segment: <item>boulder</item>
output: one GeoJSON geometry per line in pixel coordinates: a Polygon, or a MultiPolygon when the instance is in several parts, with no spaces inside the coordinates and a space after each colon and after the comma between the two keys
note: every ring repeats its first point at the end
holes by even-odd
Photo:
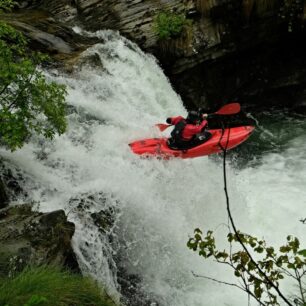
{"type": "Polygon", "coordinates": [[[43,213],[32,211],[32,206],[28,204],[11,206],[0,210],[0,275],[11,275],[29,265],[39,265],[52,264],[61,266],[65,266],[75,271],[79,270],[71,245],[71,240],[75,227],[73,223],[67,221],[64,211],[60,210],[47,213],[43,213]]]}

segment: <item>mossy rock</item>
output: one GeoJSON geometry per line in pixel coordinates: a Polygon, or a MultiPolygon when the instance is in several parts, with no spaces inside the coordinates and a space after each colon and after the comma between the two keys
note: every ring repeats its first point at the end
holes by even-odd
{"type": "Polygon", "coordinates": [[[67,221],[64,211],[60,210],[48,213],[43,213],[32,211],[32,206],[28,204],[23,205],[11,206],[0,210],[0,275],[13,274],[21,270],[28,265],[55,264],[61,266],[67,266],[74,270],[79,271],[78,265],[76,261],[74,253],[71,246],[71,239],[75,228],[73,223],[67,221]]]}

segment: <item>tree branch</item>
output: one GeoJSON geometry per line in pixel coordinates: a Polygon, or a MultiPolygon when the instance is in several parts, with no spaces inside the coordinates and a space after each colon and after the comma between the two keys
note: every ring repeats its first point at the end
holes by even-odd
{"type": "Polygon", "coordinates": [[[302,277],[297,269],[295,269],[296,277],[297,281],[298,281],[300,293],[301,295],[301,299],[304,305],[305,305],[305,301],[304,292],[302,287],[302,283],[301,278],[302,277]]]}
{"type": "Polygon", "coordinates": [[[226,282],[215,279],[207,276],[201,275],[199,275],[195,273],[192,271],[191,271],[194,277],[200,278],[204,278],[218,283],[239,288],[241,290],[245,291],[245,289],[244,288],[237,285],[238,284],[230,283],[226,282]]]}
{"type": "Polygon", "coordinates": [[[265,306],[260,300],[257,299],[255,295],[251,292],[246,284],[245,283],[245,287],[243,287],[233,283],[230,283],[222,281],[206,276],[197,274],[192,271],[191,271],[194,277],[202,278],[210,280],[217,283],[226,285],[230,286],[235,287],[249,294],[250,295],[260,303],[260,305],[265,306]]]}

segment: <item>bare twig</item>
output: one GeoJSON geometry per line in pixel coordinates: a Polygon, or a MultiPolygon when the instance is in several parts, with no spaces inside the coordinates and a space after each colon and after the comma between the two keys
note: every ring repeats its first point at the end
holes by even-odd
{"type": "Polygon", "coordinates": [[[245,283],[245,287],[243,287],[233,283],[230,283],[222,281],[206,276],[197,274],[192,271],[191,271],[194,277],[202,278],[210,280],[217,283],[226,285],[238,288],[238,289],[242,290],[250,295],[259,302],[260,305],[265,306],[265,304],[264,304],[259,300],[258,299],[249,289],[244,279],[243,282],[245,283]]]}
{"type": "Polygon", "coordinates": [[[238,286],[237,284],[231,283],[226,282],[215,279],[207,276],[201,275],[199,275],[195,273],[192,271],[191,271],[194,277],[200,278],[204,278],[218,283],[221,284],[223,284],[231,286],[236,287],[244,291],[245,291],[245,288],[238,286]]]}
{"type": "Polygon", "coordinates": [[[306,218],[300,220],[298,220],[304,224],[306,224],[306,218]]]}

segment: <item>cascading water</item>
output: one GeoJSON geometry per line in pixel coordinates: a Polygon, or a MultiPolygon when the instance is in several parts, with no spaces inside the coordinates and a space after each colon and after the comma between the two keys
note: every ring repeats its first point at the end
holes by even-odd
{"type": "Polygon", "coordinates": [[[306,192],[305,187],[306,175],[305,171],[306,167],[306,157],[305,153],[306,147],[306,123],[305,116],[276,111],[264,115],[261,121],[263,125],[268,126],[268,129],[263,130],[260,134],[261,137],[254,142],[257,148],[262,148],[261,153],[259,150],[249,162],[249,165],[239,172],[240,179],[236,179],[237,188],[243,194],[252,218],[258,222],[256,227],[251,230],[258,236],[263,236],[269,240],[279,244],[284,243],[287,235],[295,235],[301,239],[304,237],[305,226],[299,220],[305,218],[306,192]],[[277,236],[275,232],[277,224],[281,224],[277,229],[277,236]]]}
{"type": "MultiPolygon", "coordinates": [[[[191,271],[233,283],[232,272],[204,260],[186,248],[186,243],[194,228],[199,227],[204,230],[213,229],[223,245],[225,238],[227,219],[223,189],[222,165],[219,159],[200,158],[191,160],[168,160],[142,159],[131,153],[128,144],[132,140],[160,134],[152,126],[171,115],[184,114],[185,110],[179,97],[175,93],[153,57],[143,54],[137,46],[113,32],[103,31],[98,34],[105,42],[88,49],[82,57],[94,59],[95,67],[84,64],[72,75],[64,76],[54,71],[49,73],[49,77],[68,86],[69,128],[67,133],[51,142],[37,138],[13,154],[1,149],[1,154],[14,174],[21,173],[19,184],[28,192],[19,202],[31,200],[39,203],[39,209],[46,211],[64,209],[76,227],[73,243],[82,271],[93,276],[106,285],[109,293],[118,297],[120,292],[136,291],[138,295],[124,301],[133,305],[144,305],[155,300],[159,305],[184,306],[246,305],[247,299],[243,292],[193,276],[191,271]],[[104,224],[103,229],[95,222],[100,218],[104,224]]],[[[305,137],[293,140],[288,149],[278,153],[266,154],[254,163],[248,161],[244,167],[229,167],[229,187],[233,213],[239,227],[245,232],[265,237],[273,243],[283,241],[287,234],[295,234],[302,238],[303,225],[296,220],[300,217],[304,217],[302,208],[305,204],[305,192],[301,184],[305,177],[306,161],[300,150],[300,145],[305,142],[305,137]],[[296,147],[298,141],[302,142],[296,147]]],[[[245,161],[252,158],[244,155],[245,161]]]]}

